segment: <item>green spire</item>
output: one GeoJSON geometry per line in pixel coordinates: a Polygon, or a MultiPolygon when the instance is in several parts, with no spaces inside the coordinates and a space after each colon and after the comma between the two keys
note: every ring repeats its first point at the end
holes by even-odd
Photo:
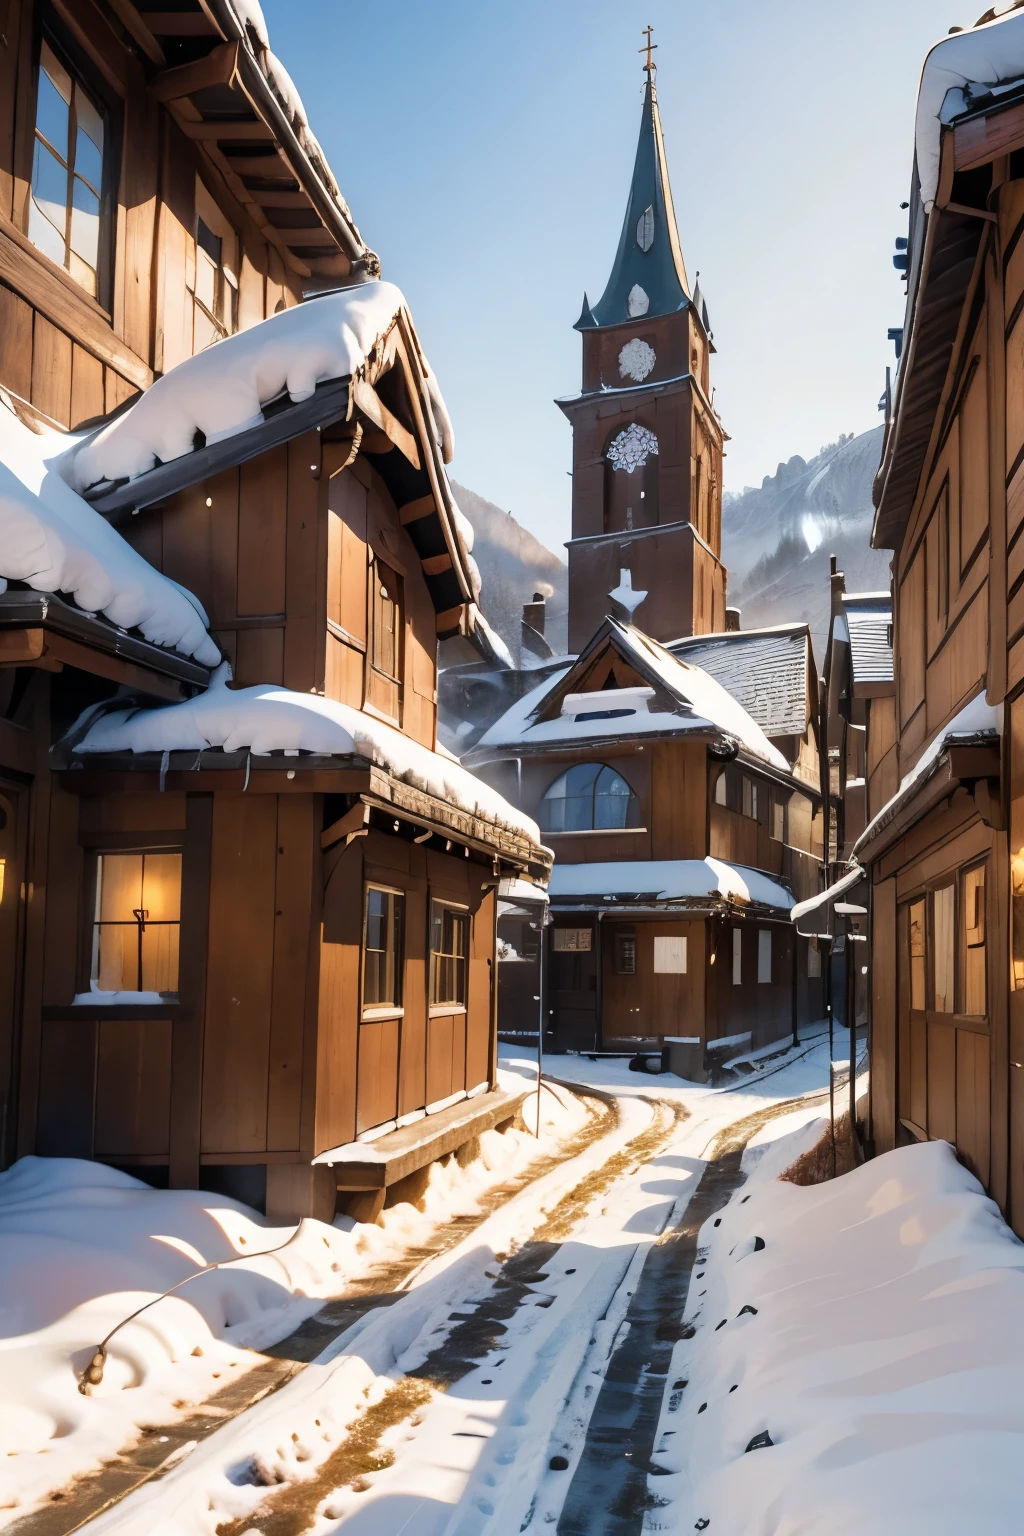
{"type": "Polygon", "coordinates": [[[645,317],[668,314],[683,308],[691,297],[676,224],[654,77],[656,69],[645,50],[649,60],[644,66],[647,77],[638,146],[624,222],[609,281],[599,302],[592,309],[593,320],[599,328],[645,317]]]}

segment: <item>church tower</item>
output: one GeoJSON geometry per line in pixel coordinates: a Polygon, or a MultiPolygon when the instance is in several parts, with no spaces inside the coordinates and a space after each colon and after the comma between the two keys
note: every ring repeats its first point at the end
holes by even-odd
{"type": "Polygon", "coordinates": [[[683,259],[669,181],[648,28],[645,92],[637,152],[623,227],[608,283],[600,300],[592,309],[585,294],[577,329],[583,342],[582,391],[557,402],[573,428],[572,538],[569,544],[569,648],[576,653],[585,646],[607,613],[632,610],[637,627],[660,641],[725,629],[726,571],[721,562],[721,493],[724,432],[710,402],[709,359],[714,350],[700,285],[690,288],[683,259]]]}

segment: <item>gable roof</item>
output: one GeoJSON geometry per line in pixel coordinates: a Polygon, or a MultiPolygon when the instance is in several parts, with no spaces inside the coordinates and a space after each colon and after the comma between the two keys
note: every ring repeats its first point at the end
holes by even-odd
{"type": "Polygon", "coordinates": [[[608,617],[579,657],[513,705],[484,735],[465,761],[484,761],[511,751],[559,749],[586,741],[596,743],[654,735],[694,735],[733,740],[744,754],[788,775],[791,766],[748,713],[708,672],[677,657],[638,629],[608,617]],[[641,698],[648,690],[635,688],[592,691],[581,700],[576,685],[584,682],[596,659],[610,646],[650,687],[650,697],[641,698]],[[609,705],[605,709],[580,706],[591,702],[609,705]]]}
{"type": "Polygon", "coordinates": [[[892,607],[890,593],[886,593],[844,594],[843,605],[849,638],[853,681],[855,685],[870,683],[893,683],[894,671],[892,636],[892,607]]]}
{"type": "Polygon", "coordinates": [[[808,681],[814,665],[808,625],[800,623],[749,631],[734,631],[684,638],[670,643],[668,649],[677,657],[693,663],[710,674],[736,699],[769,737],[805,734],[812,715],[808,681]]]}
{"type": "Polygon", "coordinates": [[[374,429],[385,450],[362,450],[387,485],[419,557],[436,614],[450,616],[442,634],[459,632],[458,610],[466,610],[468,632],[474,634],[479,577],[467,545],[469,526],[459,513],[444,469],[454,450],[452,424],[400,289],[375,279],[326,293],[271,316],[179,363],[126,408],[114,413],[87,435],[70,436],[60,471],[102,515],[114,523],[311,430],[349,421],[374,429]],[[376,392],[377,384],[390,391],[394,412],[376,392]],[[404,410],[412,430],[395,414],[404,410]]]}

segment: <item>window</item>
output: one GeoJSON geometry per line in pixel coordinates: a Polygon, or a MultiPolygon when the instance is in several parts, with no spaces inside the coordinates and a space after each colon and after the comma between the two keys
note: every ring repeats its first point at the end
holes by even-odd
{"type": "Polygon", "coordinates": [[[924,1011],[927,1005],[926,996],[926,902],[922,899],[911,904],[909,916],[910,938],[910,982],[911,1010],[924,1011]]]}
{"type": "Polygon", "coordinates": [[[770,930],[760,929],[758,933],[758,983],[770,983],[772,979],[772,936],[770,930]]]}
{"type": "Polygon", "coordinates": [[[951,884],[935,890],[932,894],[933,1009],[940,1013],[953,1013],[955,1009],[954,991],[955,979],[955,887],[951,884]]]}
{"type": "Polygon", "coordinates": [[[742,985],[742,930],[738,928],[732,928],[732,980],[734,985],[742,985]]]}
{"type": "Polygon", "coordinates": [[[467,912],[438,901],[432,901],[431,906],[430,970],[430,1001],[432,1007],[465,1008],[467,997],[467,970],[469,917],[467,912]]]}
{"type": "Polygon", "coordinates": [[[636,971],[636,936],[635,929],[618,929],[615,934],[614,953],[614,970],[616,975],[633,975],[636,971]]]}
{"type": "Polygon", "coordinates": [[[640,826],[640,803],[624,778],[615,770],[599,763],[584,763],[575,765],[559,777],[546,793],[540,807],[541,825],[545,831],[556,833],[564,832],[617,829],[640,826]]]}
{"type": "Polygon", "coordinates": [[[723,807],[727,806],[727,777],[724,769],[718,776],[715,783],[714,792],[714,803],[723,807]]]}
{"type": "Polygon", "coordinates": [[[785,807],[782,801],[778,799],[773,799],[772,806],[771,836],[774,841],[784,842],[785,807]]]}
{"type": "Polygon", "coordinates": [[[822,973],[822,957],[817,938],[811,937],[808,942],[807,959],[807,976],[811,979],[820,978],[822,973]]]}
{"type": "Polygon", "coordinates": [[[685,936],[658,935],[654,936],[654,974],[687,974],[687,940],[685,936]]]}
{"type": "Polygon", "coordinates": [[[964,987],[963,1012],[973,1015],[984,1015],[987,1010],[986,961],[985,865],[965,871],[962,885],[963,939],[964,950],[963,961],[964,987]]]}
{"type": "Polygon", "coordinates": [[[103,179],[106,133],[103,113],[44,40],[41,46],[37,93],[31,195],[27,232],[31,241],[93,297],[99,297],[103,179]]]}
{"type": "Polygon", "coordinates": [[[373,618],[373,640],[372,663],[375,669],[396,682],[399,678],[399,635],[400,629],[399,580],[395,572],[381,560],[374,561],[373,618]]]}
{"type": "Polygon", "coordinates": [[[592,930],[588,928],[573,928],[555,927],[552,933],[552,945],[554,952],[589,952],[592,948],[592,930]]]}
{"type": "Polygon", "coordinates": [[[185,277],[193,299],[193,352],[197,353],[237,329],[238,297],[238,236],[200,179],[196,178],[196,222],[194,234],[194,269],[185,277]]]}
{"type": "Polygon", "coordinates": [[[744,776],[742,780],[742,814],[756,820],[758,816],[758,784],[744,776]]]}
{"type": "Polygon", "coordinates": [[[365,896],[363,977],[363,1017],[381,1010],[396,1011],[402,1004],[402,973],[404,898],[401,893],[383,887],[367,886],[365,896]]]}
{"type": "Polygon", "coordinates": [[[90,978],[100,991],[143,991],[173,996],[177,995],[181,888],[181,853],[139,853],[98,854],[96,864],[96,890],[92,938],[90,978]]]}

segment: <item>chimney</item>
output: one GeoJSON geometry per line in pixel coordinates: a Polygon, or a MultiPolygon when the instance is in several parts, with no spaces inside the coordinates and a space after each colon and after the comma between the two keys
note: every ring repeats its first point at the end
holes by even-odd
{"type": "Polygon", "coordinates": [[[837,557],[833,554],[830,558],[830,580],[831,614],[834,619],[842,610],[842,600],[846,593],[844,573],[837,569],[837,557]]]}
{"type": "Polygon", "coordinates": [[[741,612],[740,608],[727,606],[725,610],[725,632],[739,632],[741,629],[741,612]]]}
{"type": "Polygon", "coordinates": [[[545,628],[546,600],[544,594],[534,591],[532,602],[523,604],[522,622],[528,625],[540,635],[544,636],[545,628]]]}

